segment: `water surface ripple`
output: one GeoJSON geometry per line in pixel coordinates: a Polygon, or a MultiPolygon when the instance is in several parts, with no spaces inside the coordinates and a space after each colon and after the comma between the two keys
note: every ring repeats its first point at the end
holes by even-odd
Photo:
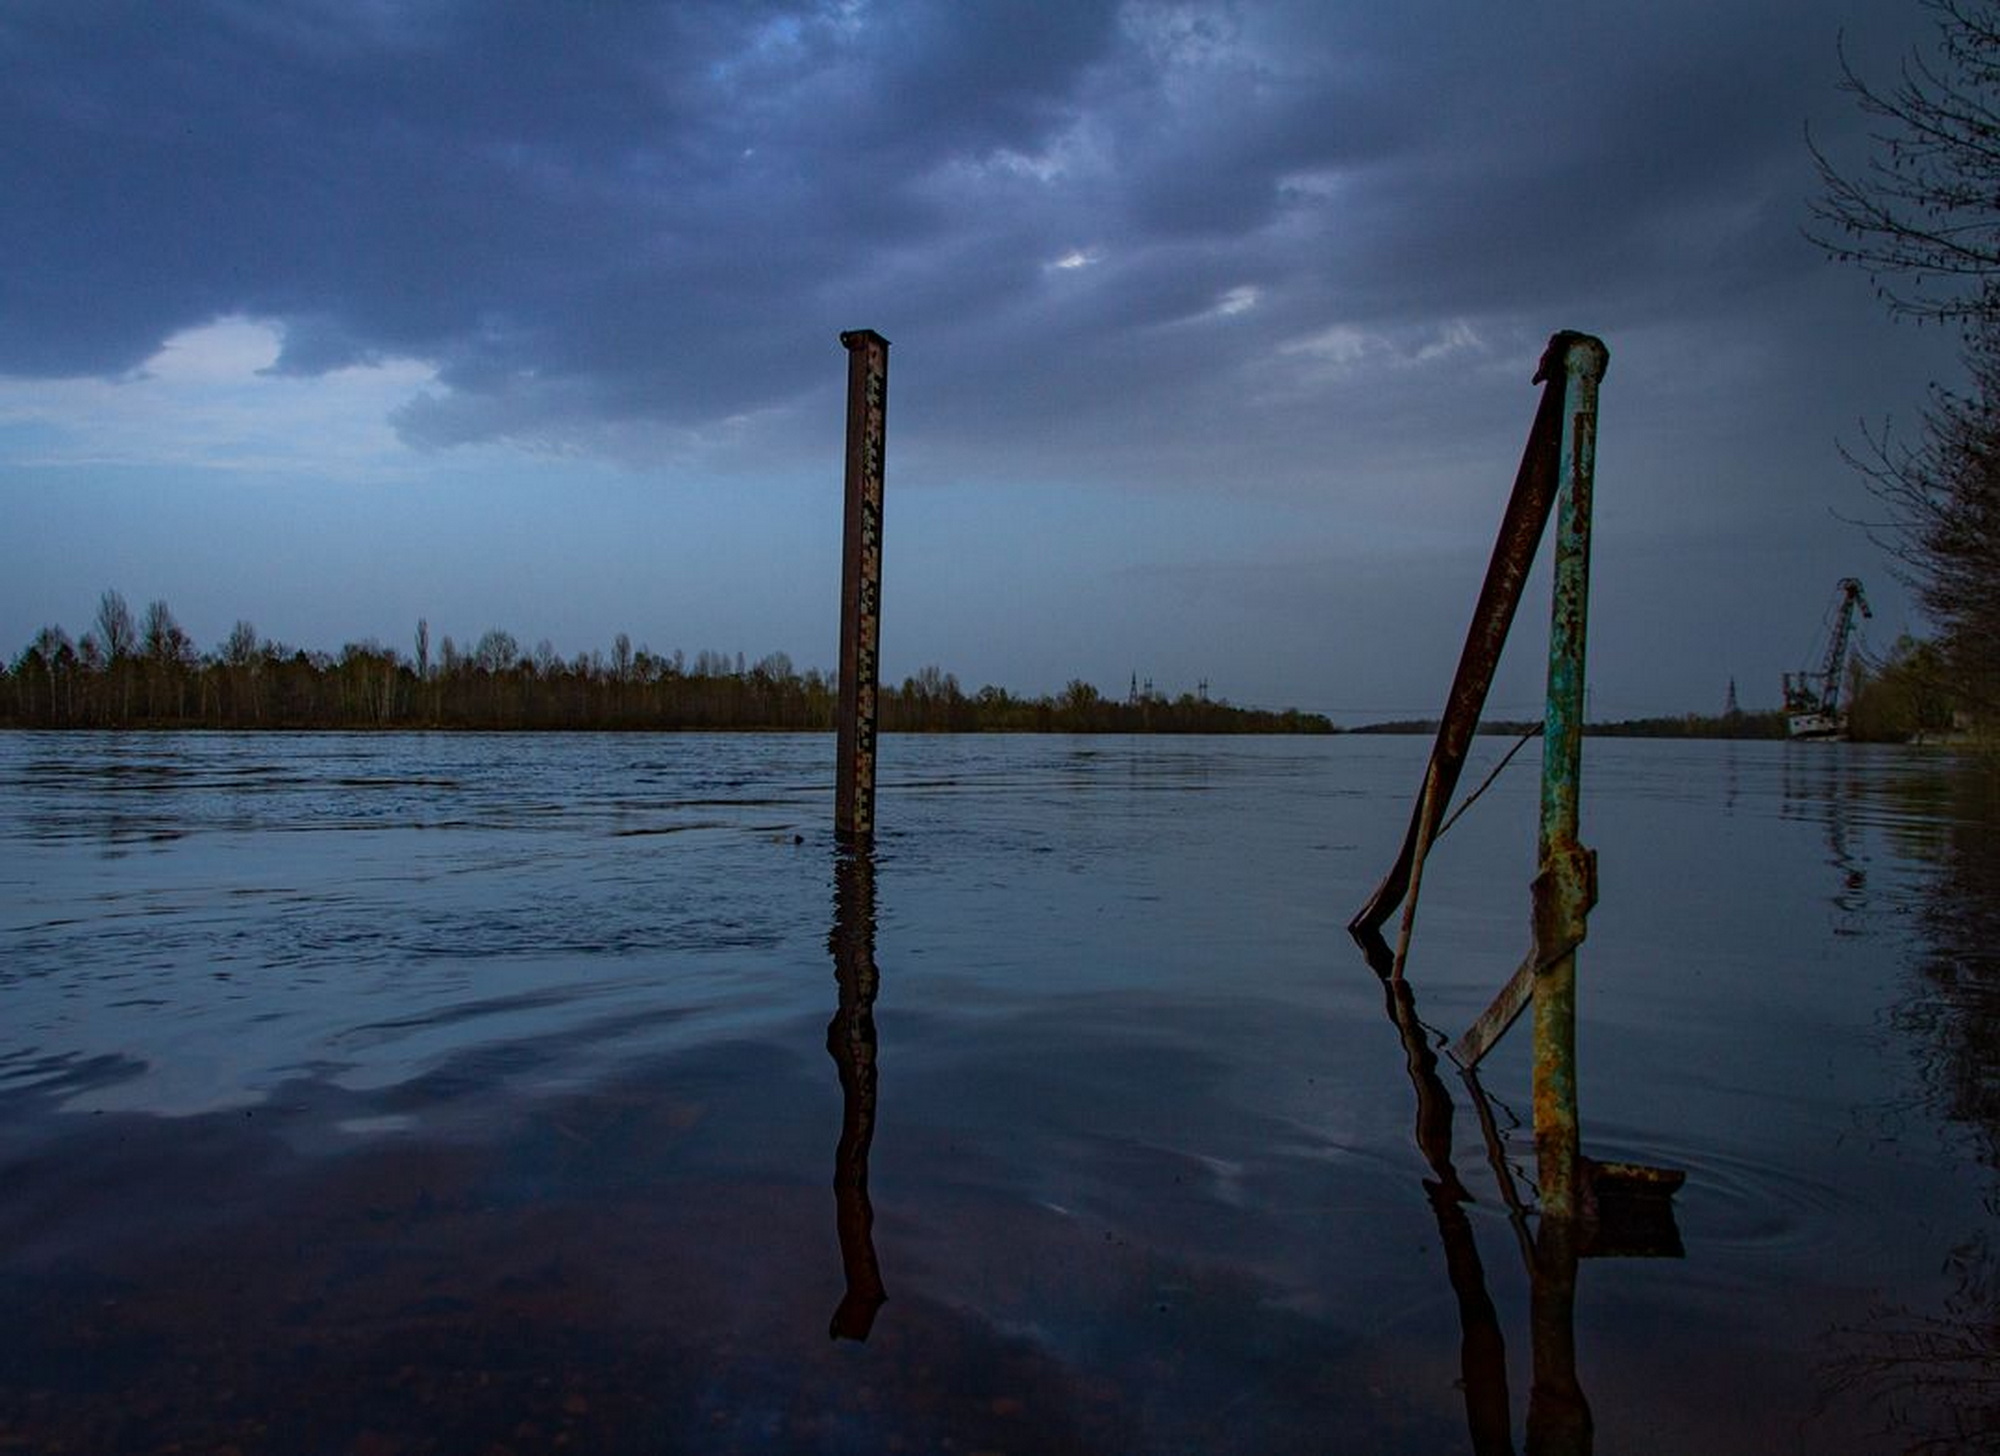
{"type": "MultiPolygon", "coordinates": [[[[2000,1447],[1992,1378],[2000,1121],[2000,886],[1991,780],[1938,755],[1823,745],[1589,742],[1583,837],[1600,852],[1602,899],[1581,954],[1579,1076],[1587,1152],[1687,1171],[1670,1224],[1607,1228],[1580,1262],[1535,1221],[1525,1028],[1500,1044],[1473,1091],[1436,1049],[1477,1015],[1526,947],[1536,768],[1526,753],[1436,849],[1405,987],[1385,988],[1342,931],[1396,847],[1427,745],[1419,739],[885,738],[877,853],[857,861],[831,843],[831,739],[780,735],[0,735],[0,1280],[0,1448],[56,1451],[1368,1451],[1863,1452],[2000,1447]]],[[[1508,746],[1480,739],[1467,783],[1508,746]]]]}

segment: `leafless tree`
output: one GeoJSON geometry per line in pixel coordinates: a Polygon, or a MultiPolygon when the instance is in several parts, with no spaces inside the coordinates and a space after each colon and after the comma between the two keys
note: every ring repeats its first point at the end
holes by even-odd
{"type": "Polygon", "coordinates": [[[1936,59],[1915,53],[1905,61],[1895,85],[1885,88],[1862,77],[1842,57],[1843,87],[1876,124],[1871,157],[1859,171],[1845,171],[1809,140],[1821,177],[1824,195],[1810,206],[1815,225],[1808,235],[1831,256],[1863,267],[1892,311],[1903,316],[1962,324],[2000,320],[2000,7],[1991,0],[1925,0],[1940,25],[1936,59]]]}
{"type": "Polygon", "coordinates": [[[95,620],[96,636],[101,649],[110,661],[117,662],[133,655],[137,644],[137,632],[130,608],[122,594],[113,588],[101,595],[95,620]]]}
{"type": "Polygon", "coordinates": [[[1814,145],[1823,187],[1809,235],[1829,255],[1864,269],[1894,315],[1954,325],[1963,331],[1967,382],[1961,390],[1937,389],[1916,444],[1882,431],[1852,456],[1889,515],[1876,529],[1939,631],[1955,687],[1966,700],[1991,712],[2000,682],[2000,0],[1926,0],[1940,28],[1934,60],[1918,53],[1905,61],[1896,84],[1885,88],[1858,75],[1843,57],[1844,87],[1876,124],[1871,157],[1859,171],[1844,170],[1814,145]]]}

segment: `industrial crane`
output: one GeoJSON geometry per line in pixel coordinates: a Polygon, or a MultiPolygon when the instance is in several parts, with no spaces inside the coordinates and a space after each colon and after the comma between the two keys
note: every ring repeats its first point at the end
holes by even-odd
{"type": "Polygon", "coordinates": [[[1829,640],[1822,667],[1816,672],[1809,670],[1783,674],[1783,690],[1788,736],[1794,739],[1832,739],[1843,735],[1847,724],[1839,703],[1842,673],[1858,610],[1862,618],[1873,618],[1860,580],[1848,577],[1837,584],[1829,640]]]}

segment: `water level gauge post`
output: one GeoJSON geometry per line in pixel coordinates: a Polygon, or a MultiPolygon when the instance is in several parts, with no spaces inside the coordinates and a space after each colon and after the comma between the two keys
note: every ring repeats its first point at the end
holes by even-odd
{"type": "Polygon", "coordinates": [[[871,845],[874,833],[887,358],[889,341],[871,329],[842,332],[839,340],[848,352],[848,381],[839,688],[836,728],[837,772],[835,814],[836,839],[844,845],[861,848],[871,845]]]}

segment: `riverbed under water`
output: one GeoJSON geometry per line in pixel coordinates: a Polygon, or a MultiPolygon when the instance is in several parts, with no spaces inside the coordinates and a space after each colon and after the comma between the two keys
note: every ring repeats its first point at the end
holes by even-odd
{"type": "MultiPolygon", "coordinates": [[[[1531,747],[1439,845],[1428,867],[1404,998],[1390,994],[1342,929],[1395,851],[1429,743],[1418,738],[886,738],[873,859],[842,858],[831,838],[832,740],[819,736],[0,735],[0,1450],[320,1452],[1481,1452],[1594,1449],[1607,1452],[1828,1453],[1999,1448],[2000,818],[1991,781],[1941,755],[1837,745],[1589,741],[1582,837],[1600,853],[1601,899],[1579,958],[1579,1080],[1585,1152],[1687,1172],[1671,1215],[1575,1264],[1573,1298],[1537,1259],[1525,1022],[1484,1063],[1484,1108],[1435,1045],[1469,1025],[1526,951],[1537,776],[1531,747]]],[[[1480,739],[1468,785],[1508,746],[1480,739]]]]}

